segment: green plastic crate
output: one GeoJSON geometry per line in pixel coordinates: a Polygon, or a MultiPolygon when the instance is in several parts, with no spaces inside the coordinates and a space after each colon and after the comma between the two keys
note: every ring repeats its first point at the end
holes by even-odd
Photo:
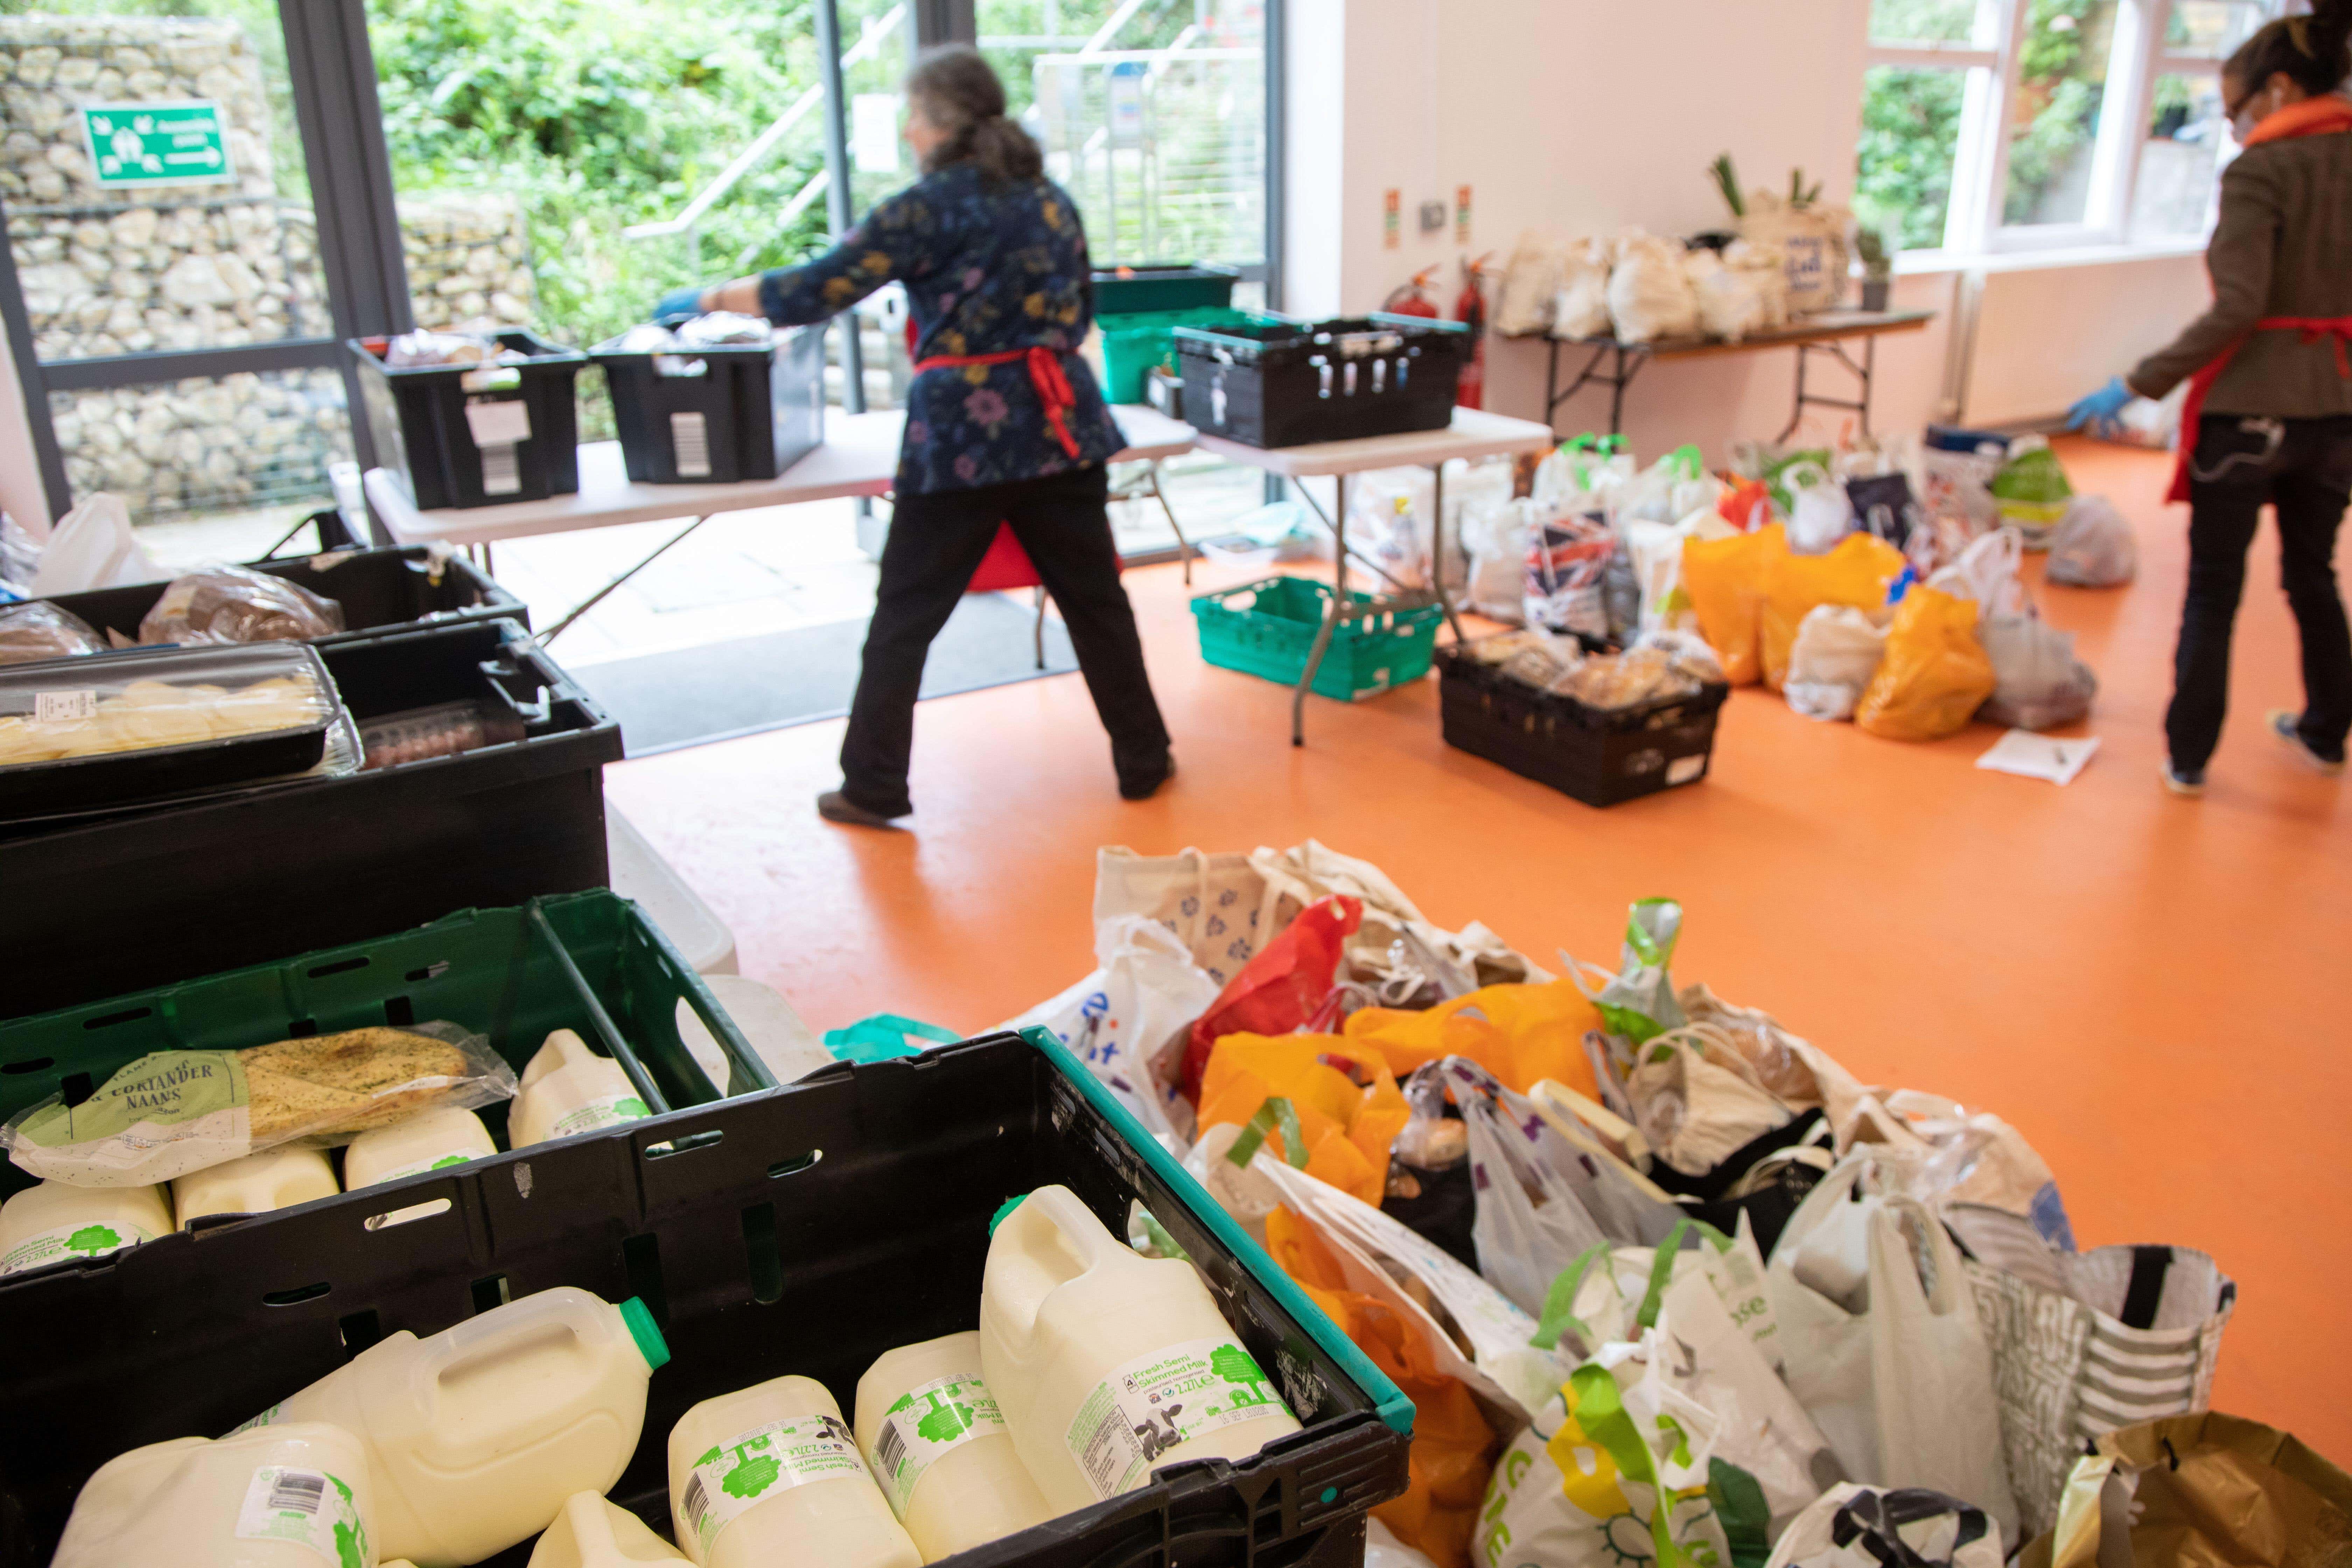
{"type": "Polygon", "coordinates": [[[1176,326],[1221,327],[1268,321],[1261,314],[1225,308],[1202,308],[1115,315],[1098,318],[1105,365],[1104,394],[1108,402],[1130,404],[1145,402],[1145,383],[1150,370],[1155,365],[1177,372],[1173,331],[1176,326]]]}
{"type": "MultiPolygon", "coordinates": [[[[1192,599],[1204,661],[1294,687],[1304,672],[1319,626],[1328,613],[1333,588],[1304,577],[1276,576],[1192,599]]],[[[1360,700],[1424,678],[1431,667],[1435,637],[1444,612],[1436,603],[1400,605],[1352,590],[1348,596],[1356,608],[1338,623],[1311,689],[1318,694],[1339,700],[1360,700]]]]}
{"type": "MultiPolygon", "coordinates": [[[[0,1023],[0,1120],[58,1093],[77,1100],[141,1055],[172,1049],[240,1049],[310,1034],[447,1019],[484,1036],[518,1073],[553,1029],[568,1028],[618,1062],[656,1115],[723,1098],[679,1037],[676,1005],[686,1000],[730,1061],[730,1094],[774,1088],[775,1079],[691,967],[633,901],[601,889],[538,899],[520,907],[462,911],[396,934],[0,1023]]],[[[11,1163],[0,1168],[0,1196],[31,1184],[31,1176],[11,1163]]],[[[478,1111],[503,1148],[508,1101],[478,1111]]]]}
{"type": "Polygon", "coordinates": [[[1213,263],[1165,263],[1095,269],[1091,280],[1097,318],[1148,312],[1171,311],[1203,307],[1227,307],[1239,276],[1237,269],[1213,263]]]}

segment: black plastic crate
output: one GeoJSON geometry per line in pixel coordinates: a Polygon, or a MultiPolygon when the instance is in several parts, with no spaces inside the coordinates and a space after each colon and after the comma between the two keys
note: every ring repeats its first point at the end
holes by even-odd
{"type": "Polygon", "coordinates": [[[824,327],[782,330],[772,345],[733,345],[661,353],[622,353],[607,343],[589,354],[606,374],[627,476],[639,483],[728,483],[776,478],[823,441],[824,327]]]}
{"type": "Polygon", "coordinates": [[[383,636],[318,649],[355,720],[477,697],[514,710],[527,729],[523,741],[331,779],[274,784],[220,798],[76,823],[0,826],[0,951],[8,953],[8,983],[0,988],[0,1017],[30,1014],[423,923],[461,908],[517,905],[534,896],[605,887],[609,873],[601,767],[624,755],[618,726],[510,621],[482,621],[383,636]]]}
{"type": "Polygon", "coordinates": [[[1177,263],[1117,267],[1094,270],[1091,275],[1094,311],[1097,318],[1202,308],[1230,308],[1232,292],[1240,277],[1237,268],[1213,263],[1177,263]]]}
{"type": "Polygon", "coordinates": [[[1465,326],[1420,317],[1374,313],[1369,317],[1210,328],[1180,326],[1173,330],[1183,377],[1182,405],[1187,421],[1201,432],[1265,448],[1439,428],[1448,426],[1469,341],[1465,326]]]}
{"type": "MultiPolygon", "coordinates": [[[[436,564],[425,547],[338,550],[318,554],[251,562],[250,568],[288,580],[341,605],[346,630],[311,640],[314,647],[333,646],[424,623],[511,618],[529,627],[528,606],[460,556],[449,556],[436,564]]],[[[135,642],[142,621],[161,596],[165,584],[157,582],[54,596],[47,602],[75,615],[102,634],[112,630],[135,642]]]]}
{"type": "MultiPolygon", "coordinates": [[[[876,1064],[839,1065],[800,1083],[388,1185],[376,1204],[320,1203],[0,1281],[0,1343],[36,1348],[0,1386],[0,1563],[46,1562],[82,1480],[128,1447],[185,1435],[220,1435],[395,1331],[431,1334],[504,1300],[562,1284],[648,1302],[674,1355],[652,1378],[643,1438],[612,1498],[661,1529],[668,1525],[666,1448],[670,1427],[694,1402],[791,1372],[818,1378],[849,1409],[856,1380],[883,1351],[976,1325],[990,1216],[1006,1197],[1060,1182],[1121,1235],[1139,1200],[1197,1263],[1245,1348],[1273,1375],[1305,1428],[1238,1464],[1209,1459],[1163,1468],[1147,1487],[956,1556],[960,1568],[1296,1568],[1361,1563],[1365,1512],[1404,1489],[1412,1405],[1066,1050],[1039,1031],[1002,1035],[876,1064]],[[448,1212],[370,1232],[368,1215],[438,1199],[448,1212]]],[[[528,1542],[489,1562],[521,1568],[528,1542]]]]}
{"type": "Polygon", "coordinates": [[[518,330],[495,335],[500,345],[533,356],[529,363],[510,365],[447,365],[389,369],[383,362],[388,339],[351,339],[379,465],[399,477],[419,510],[496,505],[574,493],[578,488],[575,378],[586,357],[518,330]],[[474,420],[514,417],[488,412],[504,405],[519,405],[528,436],[483,446],[474,433],[474,420]]]}
{"type": "Polygon", "coordinates": [[[1605,806],[1705,779],[1709,767],[1718,710],[1729,693],[1727,685],[1709,685],[1695,696],[1620,710],[1595,710],[1568,697],[1533,689],[1450,646],[1439,649],[1441,731],[1446,742],[1595,806],[1605,806]]]}

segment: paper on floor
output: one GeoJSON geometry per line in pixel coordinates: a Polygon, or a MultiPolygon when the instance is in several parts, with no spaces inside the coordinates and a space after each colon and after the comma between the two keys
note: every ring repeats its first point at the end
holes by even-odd
{"type": "Polygon", "coordinates": [[[2101,742],[2097,737],[2065,738],[2039,734],[2021,729],[2011,729],[1990,749],[1977,760],[1976,767],[2026,777],[2042,779],[2062,785],[2071,783],[2099,748],[2101,742]]]}

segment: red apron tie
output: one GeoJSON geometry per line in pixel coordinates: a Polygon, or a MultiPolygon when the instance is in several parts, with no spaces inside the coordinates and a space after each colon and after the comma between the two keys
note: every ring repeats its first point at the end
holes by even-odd
{"type": "MultiPolygon", "coordinates": [[[[2242,335],[2191,376],[2183,406],[2174,476],[2167,498],[2169,501],[2189,501],[2192,457],[2198,439],[2199,422],[2207,394],[2247,340],[2242,335]]],[[[2352,316],[2325,318],[2276,316],[2259,319],[2251,331],[2291,331],[2298,332],[2306,346],[2326,339],[2330,342],[2339,375],[2352,377],[2352,359],[2347,359],[2347,343],[2352,341],[2352,316]]]]}
{"type": "Polygon", "coordinates": [[[1079,443],[1067,426],[1066,415],[1075,407],[1075,395],[1055,351],[1041,345],[988,354],[931,357],[916,362],[912,368],[917,374],[933,369],[1005,364],[1025,360],[1030,378],[1042,404],[1048,423],[1065,452],[1074,460],[1080,456],[1079,443]]]}

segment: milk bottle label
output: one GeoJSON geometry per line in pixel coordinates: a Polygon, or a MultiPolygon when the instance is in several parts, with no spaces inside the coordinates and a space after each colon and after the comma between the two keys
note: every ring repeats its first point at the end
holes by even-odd
{"type": "Polygon", "coordinates": [[[34,1268],[66,1258],[100,1256],[155,1238],[150,1231],[134,1224],[93,1221],[40,1232],[29,1237],[0,1256],[0,1276],[34,1268]]]}
{"type": "Polygon", "coordinates": [[[870,1479],[849,1428],[835,1417],[810,1414],[782,1418],[743,1432],[696,1459],[681,1500],[682,1511],[701,1542],[701,1554],[706,1560],[725,1525],[760,1503],[791,1487],[851,1477],[870,1479]]]}
{"type": "Polygon", "coordinates": [[[469,1152],[459,1152],[444,1154],[436,1158],[418,1161],[394,1168],[376,1177],[373,1184],[382,1184],[436,1170],[465,1164],[477,1156],[469,1152]]]}
{"type": "Polygon", "coordinates": [[[308,1546],[333,1568],[365,1568],[373,1561],[352,1490],[342,1480],[328,1473],[286,1467],[266,1466],[256,1468],[238,1516],[236,1539],[291,1542],[308,1546]]]}
{"type": "Polygon", "coordinates": [[[646,1117],[649,1113],[648,1106],[632,1089],[593,1100],[557,1120],[551,1130],[551,1136],[562,1137],[597,1131],[646,1117]]]}
{"type": "Polygon", "coordinates": [[[877,1436],[872,1457],[875,1471],[894,1512],[903,1521],[916,1486],[927,1470],[951,1450],[989,1436],[1010,1434],[996,1400],[976,1373],[941,1378],[915,1388],[890,1407],[877,1436]]]}
{"type": "Polygon", "coordinates": [[[1142,1484],[1158,1458],[1174,1447],[1232,1425],[1288,1412],[1262,1369],[1243,1347],[1231,1339],[1207,1338],[1172,1345],[1117,1368],[1084,1403],[1065,1440],[1099,1500],[1114,1497],[1142,1484]]]}

